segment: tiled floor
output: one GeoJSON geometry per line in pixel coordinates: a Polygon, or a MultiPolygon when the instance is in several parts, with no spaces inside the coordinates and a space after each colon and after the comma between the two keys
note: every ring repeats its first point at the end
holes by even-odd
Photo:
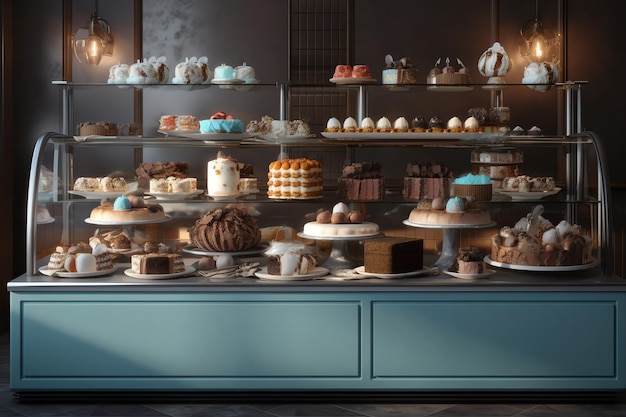
{"type": "Polygon", "coordinates": [[[498,403],[483,403],[469,400],[462,404],[445,402],[421,402],[417,403],[380,401],[376,402],[368,401],[363,403],[339,401],[295,401],[283,403],[275,402],[244,402],[240,403],[209,401],[176,402],[155,400],[151,402],[123,401],[118,402],[97,400],[90,402],[85,401],[77,402],[64,401],[44,402],[20,402],[15,399],[9,387],[9,344],[7,335],[0,335],[0,417],[41,416],[55,416],[146,417],[288,417],[297,416],[320,417],[510,417],[626,417],[626,401],[596,402],[576,403],[572,402],[552,403],[537,402],[533,403],[502,401],[498,403]]]}

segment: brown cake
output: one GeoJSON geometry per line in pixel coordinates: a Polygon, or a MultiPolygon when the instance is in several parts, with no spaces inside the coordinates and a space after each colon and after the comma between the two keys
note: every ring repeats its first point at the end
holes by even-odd
{"type": "Polygon", "coordinates": [[[425,199],[419,201],[417,207],[410,212],[408,221],[415,224],[438,225],[483,225],[491,222],[491,218],[489,212],[477,205],[475,201],[465,198],[453,197],[447,200],[440,198],[436,198],[432,200],[425,199]]]}
{"type": "Polygon", "coordinates": [[[457,272],[461,274],[481,274],[485,272],[487,268],[482,256],[477,248],[472,248],[468,250],[461,250],[456,258],[455,263],[450,268],[453,272],[457,272]]]}
{"type": "Polygon", "coordinates": [[[423,240],[397,237],[383,237],[366,240],[364,246],[364,272],[373,273],[387,274],[404,273],[423,269],[423,240]]]}
{"type": "Polygon", "coordinates": [[[274,241],[265,253],[267,260],[267,273],[271,275],[305,275],[311,273],[316,266],[317,259],[314,253],[314,247],[307,246],[303,243],[298,241],[274,241]]]}
{"type": "Polygon", "coordinates": [[[255,219],[244,210],[236,208],[223,208],[210,211],[206,213],[199,219],[195,223],[189,230],[191,243],[196,247],[210,251],[221,252],[229,252],[244,251],[255,247],[260,243],[261,234],[255,219]]]}
{"type": "Polygon", "coordinates": [[[102,200],[99,206],[92,209],[90,216],[90,220],[99,222],[114,223],[124,223],[143,222],[158,221],[164,219],[165,215],[163,207],[158,204],[148,204],[140,197],[134,196],[130,198],[124,196],[120,196],[114,201],[107,199],[102,200]]]}
{"type": "Polygon", "coordinates": [[[131,259],[131,271],[138,274],[167,274],[183,272],[185,271],[185,267],[182,256],[178,254],[166,253],[153,253],[147,254],[133,255],[131,259]]]}
{"type": "Polygon", "coordinates": [[[338,190],[339,198],[346,201],[363,200],[361,201],[382,200],[384,197],[384,178],[381,173],[381,165],[377,162],[363,162],[359,163],[353,163],[343,168],[342,176],[338,178],[338,190]]]}
{"type": "Polygon", "coordinates": [[[447,198],[450,197],[451,185],[453,175],[449,168],[437,162],[430,162],[421,164],[418,162],[412,162],[407,164],[403,187],[403,198],[410,200],[433,199],[439,197],[447,198]]]}
{"type": "Polygon", "coordinates": [[[302,199],[319,198],[322,196],[323,184],[323,174],[322,165],[319,161],[303,158],[295,159],[284,159],[271,162],[268,168],[267,194],[269,198],[278,199],[302,199]]]}

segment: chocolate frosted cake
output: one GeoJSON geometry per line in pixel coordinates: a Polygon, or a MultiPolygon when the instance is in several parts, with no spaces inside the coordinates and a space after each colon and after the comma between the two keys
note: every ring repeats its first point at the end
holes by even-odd
{"type": "Polygon", "coordinates": [[[340,199],[348,201],[361,200],[382,200],[384,197],[384,178],[381,173],[381,165],[376,162],[363,162],[361,163],[354,163],[343,168],[342,175],[338,180],[338,191],[340,199]]]}
{"type": "Polygon", "coordinates": [[[433,199],[439,197],[446,198],[450,197],[452,179],[453,175],[449,168],[436,162],[430,162],[421,164],[418,162],[412,162],[407,164],[402,193],[404,199],[418,201],[424,199],[433,199]]]}
{"type": "Polygon", "coordinates": [[[204,214],[189,230],[191,243],[196,247],[210,251],[221,252],[229,252],[244,251],[257,246],[260,242],[261,234],[255,219],[245,211],[237,208],[224,208],[211,211],[204,214]]]}
{"type": "Polygon", "coordinates": [[[423,240],[397,237],[383,237],[366,240],[364,244],[364,271],[370,273],[391,274],[417,271],[423,268],[423,240]]]}

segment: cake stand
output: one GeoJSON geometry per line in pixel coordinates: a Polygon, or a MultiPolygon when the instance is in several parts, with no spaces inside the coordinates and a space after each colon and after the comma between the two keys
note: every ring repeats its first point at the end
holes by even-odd
{"type": "Polygon", "coordinates": [[[458,254],[460,243],[460,231],[466,229],[479,229],[492,227],[496,225],[495,220],[485,224],[474,225],[462,224],[438,225],[424,224],[414,223],[404,219],[403,224],[408,226],[422,228],[441,229],[443,233],[442,248],[441,254],[433,266],[439,267],[440,271],[446,271],[453,265],[458,254]]]}
{"type": "Polygon", "coordinates": [[[347,245],[349,241],[355,241],[366,240],[384,235],[382,233],[378,233],[369,235],[347,236],[313,236],[299,232],[297,236],[305,239],[318,240],[327,240],[332,241],[331,251],[328,258],[321,266],[327,268],[332,274],[342,270],[355,268],[358,265],[350,258],[347,245]]]}

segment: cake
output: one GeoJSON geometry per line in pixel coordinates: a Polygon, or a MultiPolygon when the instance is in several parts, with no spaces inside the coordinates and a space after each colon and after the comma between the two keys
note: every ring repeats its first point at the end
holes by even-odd
{"type": "Polygon", "coordinates": [[[450,268],[450,271],[462,274],[482,274],[486,272],[487,268],[482,256],[477,248],[474,247],[466,250],[460,250],[453,264],[450,268]]]}
{"type": "Polygon", "coordinates": [[[538,192],[553,191],[555,188],[555,181],[553,177],[533,177],[525,175],[519,175],[521,176],[507,177],[502,181],[502,188],[504,191],[523,192],[538,192]]]}
{"type": "Polygon", "coordinates": [[[131,269],[133,273],[140,274],[168,274],[184,272],[185,271],[185,267],[182,256],[179,254],[167,253],[152,253],[148,254],[140,254],[132,255],[131,260],[131,269]]]}
{"type": "Polygon", "coordinates": [[[453,175],[449,168],[437,162],[430,162],[423,164],[416,162],[409,162],[406,167],[406,176],[404,177],[402,194],[404,199],[411,200],[433,199],[439,197],[450,198],[450,187],[453,175]]]}
{"type": "Polygon", "coordinates": [[[477,201],[490,201],[492,198],[492,183],[490,177],[484,174],[479,174],[475,175],[470,173],[455,179],[452,186],[452,195],[462,197],[470,197],[477,201]]]}
{"type": "Polygon", "coordinates": [[[386,55],[385,60],[386,66],[382,73],[382,84],[418,84],[418,71],[412,63],[410,58],[404,57],[399,60],[394,60],[391,55],[386,55]]]}
{"type": "Polygon", "coordinates": [[[417,239],[394,237],[382,237],[378,238],[370,239],[364,241],[364,271],[368,273],[391,274],[396,274],[417,271],[423,269],[423,239],[417,239]]]}
{"type": "Polygon", "coordinates": [[[352,69],[351,78],[366,79],[367,79],[371,78],[371,74],[370,71],[369,66],[361,64],[356,64],[358,65],[354,65],[352,69]]]}
{"type": "Polygon", "coordinates": [[[232,80],[236,78],[235,71],[233,67],[225,64],[221,64],[215,68],[214,73],[214,81],[218,81],[216,82],[227,80],[232,80]]]}
{"type": "Polygon", "coordinates": [[[411,131],[414,132],[427,132],[428,128],[428,124],[425,119],[423,115],[416,115],[411,121],[411,131]]]}
{"type": "Polygon", "coordinates": [[[254,173],[254,169],[251,164],[239,163],[240,178],[238,188],[241,193],[254,193],[258,192],[258,180],[254,173]]]}
{"type": "Polygon", "coordinates": [[[304,136],[312,134],[309,124],[300,119],[292,120],[275,120],[271,117],[266,115],[260,121],[256,120],[251,120],[246,127],[246,132],[255,136],[262,136],[266,138],[276,138],[288,136],[304,136]]]}
{"type": "Polygon", "coordinates": [[[78,125],[78,131],[80,136],[118,136],[118,127],[116,123],[108,121],[101,121],[93,122],[89,121],[87,122],[83,122],[78,125]]]}
{"type": "Polygon", "coordinates": [[[273,241],[264,254],[267,259],[267,273],[271,275],[291,276],[292,275],[305,275],[311,273],[316,266],[316,257],[314,252],[315,248],[311,246],[307,246],[303,243],[298,241],[273,241]]]}
{"type": "Polygon", "coordinates": [[[328,210],[322,210],[317,213],[315,221],[305,223],[303,229],[303,233],[308,236],[315,237],[354,236],[371,236],[379,233],[379,226],[373,222],[364,222],[364,216],[360,211],[349,210],[348,206],[341,202],[334,205],[332,211],[328,210]]]}
{"type": "Polygon", "coordinates": [[[235,76],[236,78],[241,80],[248,84],[252,84],[257,82],[255,69],[243,62],[243,64],[234,68],[235,76]]]}
{"type": "Polygon", "coordinates": [[[46,223],[52,221],[53,219],[49,211],[46,207],[40,206],[38,206],[36,212],[36,221],[39,225],[40,224],[46,223]]]}
{"type": "Polygon", "coordinates": [[[488,84],[498,85],[503,83],[502,78],[511,68],[511,63],[510,58],[503,47],[499,42],[494,42],[493,45],[483,52],[478,61],[478,69],[481,75],[489,77],[488,84]]]}
{"type": "Polygon", "coordinates": [[[376,125],[375,131],[381,133],[388,133],[392,132],[392,125],[390,121],[387,117],[383,116],[377,120],[376,125]]]}
{"type": "Polygon", "coordinates": [[[82,243],[69,247],[58,246],[55,252],[51,254],[47,265],[49,270],[84,273],[109,270],[114,267],[112,260],[105,245],[101,244],[97,244],[92,246],[82,243]]]}
{"type": "Polygon", "coordinates": [[[166,57],[162,56],[158,57],[153,56],[148,59],[148,63],[152,65],[154,69],[156,81],[159,84],[167,83],[169,79],[169,75],[170,73],[169,68],[166,63],[166,57]]]}
{"type": "Polygon", "coordinates": [[[434,67],[430,70],[427,79],[427,84],[432,85],[428,88],[436,87],[438,85],[467,85],[469,82],[469,70],[464,65],[461,60],[457,58],[457,63],[459,66],[458,70],[453,67],[450,63],[450,59],[446,57],[446,65],[440,69],[439,66],[441,62],[440,57],[436,62],[434,67]]]}
{"type": "Polygon", "coordinates": [[[107,176],[105,177],[80,177],[76,179],[73,188],[74,191],[89,192],[116,192],[123,193],[128,191],[129,189],[127,182],[123,177],[111,177],[107,176]]]}
{"type": "Polygon", "coordinates": [[[208,59],[205,57],[196,58],[195,56],[191,58],[186,58],[184,62],[178,63],[175,68],[175,74],[172,80],[172,84],[205,84],[211,81],[211,70],[207,63],[208,59]]]}
{"type": "Polygon", "coordinates": [[[189,230],[189,234],[191,242],[196,247],[210,251],[221,252],[231,252],[244,251],[258,246],[261,236],[260,230],[257,225],[256,220],[244,210],[233,208],[224,208],[206,212],[189,230]]]}
{"type": "Polygon", "coordinates": [[[550,89],[552,84],[559,82],[559,72],[557,66],[549,62],[540,62],[542,63],[533,62],[524,68],[524,74],[522,80],[522,84],[527,84],[529,88],[533,89],[540,92],[544,92],[550,89]]]}
{"type": "Polygon", "coordinates": [[[150,193],[175,193],[192,192],[197,190],[197,178],[184,178],[169,177],[165,178],[154,178],[150,179],[150,193]]]}
{"type": "Polygon", "coordinates": [[[128,251],[134,248],[139,248],[132,240],[129,235],[120,229],[116,229],[107,232],[95,234],[89,238],[89,244],[93,246],[99,244],[103,244],[110,250],[115,252],[122,251],[128,251]]]}
{"type": "Polygon", "coordinates": [[[200,130],[200,124],[195,116],[191,115],[162,115],[159,120],[159,126],[158,130],[163,131],[179,131],[196,132],[200,130]]]}
{"type": "Polygon", "coordinates": [[[127,84],[127,79],[129,75],[129,65],[119,63],[112,66],[109,71],[109,76],[107,82],[109,84],[127,84]]]}
{"type": "Polygon", "coordinates": [[[482,208],[477,206],[475,202],[471,199],[456,197],[452,197],[447,200],[439,197],[432,200],[423,200],[419,201],[416,208],[412,209],[409,215],[408,221],[413,224],[436,225],[443,225],[447,226],[454,225],[485,225],[491,222],[491,218],[489,212],[482,208]]]}
{"type": "Polygon", "coordinates": [[[200,120],[199,128],[201,133],[242,133],[244,130],[244,126],[242,121],[233,117],[234,116],[221,112],[216,112],[208,119],[200,120]]]}
{"type": "Polygon", "coordinates": [[[299,158],[295,159],[284,159],[271,162],[268,168],[268,187],[267,194],[269,198],[278,199],[301,199],[318,198],[322,197],[323,183],[323,175],[322,164],[318,161],[305,158],[299,158]]]}
{"type": "Polygon", "coordinates": [[[520,175],[523,162],[523,154],[520,150],[510,147],[501,147],[497,148],[478,148],[472,152],[470,157],[472,168],[472,173],[476,175],[480,174],[484,174],[490,177],[492,181],[492,186],[496,188],[501,188],[503,179],[507,177],[512,177],[520,175]]]}
{"type": "Polygon", "coordinates": [[[210,196],[235,196],[239,195],[239,182],[240,178],[239,165],[236,159],[226,155],[220,151],[215,159],[207,162],[207,191],[210,196]]]}
{"type": "Polygon", "coordinates": [[[336,65],[333,76],[332,78],[336,79],[347,78],[351,78],[352,76],[352,66],[350,65],[336,65]]]}
{"type": "Polygon", "coordinates": [[[100,205],[92,209],[89,219],[96,222],[117,223],[128,223],[158,221],[164,219],[165,215],[163,207],[158,204],[148,204],[141,197],[135,196],[128,197],[123,195],[112,201],[108,198],[101,201],[100,205]]]}
{"type": "Polygon", "coordinates": [[[188,171],[189,167],[187,162],[170,162],[172,161],[165,162],[157,161],[155,162],[143,162],[135,169],[136,179],[138,183],[138,187],[144,189],[149,189],[151,179],[181,178],[188,178],[188,171]]]}
{"type": "Polygon", "coordinates": [[[363,162],[359,163],[353,163],[343,168],[341,177],[338,178],[338,194],[340,199],[348,201],[361,200],[365,201],[380,200],[384,199],[384,177],[382,176],[380,163],[376,162],[363,162]]]}
{"type": "Polygon", "coordinates": [[[542,216],[544,210],[543,206],[539,205],[534,207],[532,212],[522,218],[512,227],[506,226],[500,229],[499,233],[492,236],[491,255],[492,261],[516,265],[539,266],[567,266],[588,264],[593,261],[591,253],[592,249],[592,239],[585,234],[585,230],[579,225],[572,225],[564,219],[554,227],[552,222],[542,216]]]}
{"type": "Polygon", "coordinates": [[[128,78],[127,79],[127,84],[156,84],[158,83],[155,70],[151,63],[144,61],[139,60],[131,65],[130,65],[128,78]]]}

